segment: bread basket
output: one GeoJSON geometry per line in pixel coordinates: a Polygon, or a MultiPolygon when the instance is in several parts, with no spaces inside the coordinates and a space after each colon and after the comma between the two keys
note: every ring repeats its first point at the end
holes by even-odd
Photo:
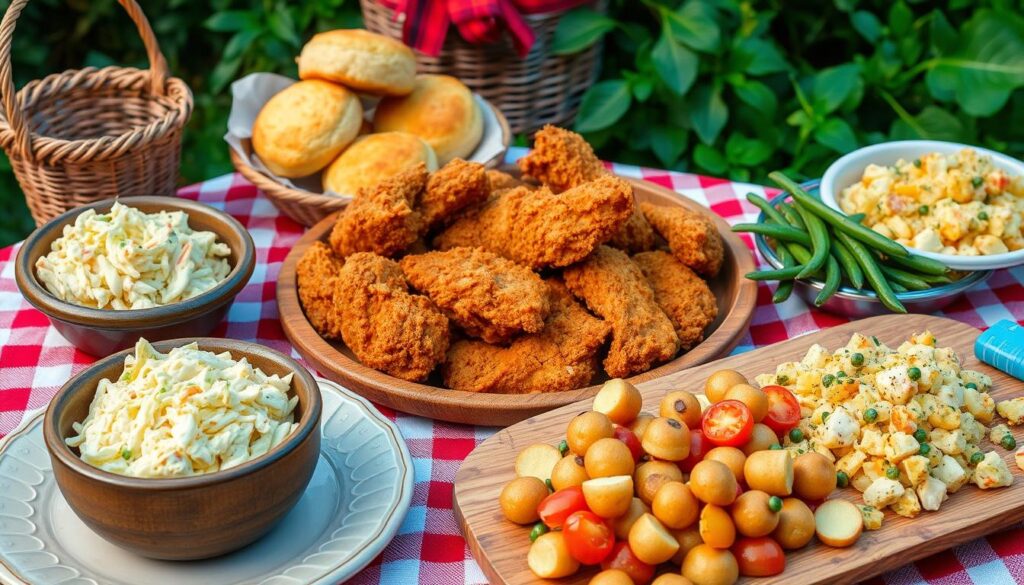
{"type": "Polygon", "coordinates": [[[182,129],[192,114],[192,93],[182,79],[170,77],[167,65],[149,22],[135,0],[119,0],[139,31],[151,66],[148,70],[116,66],[64,71],[29,83],[16,93],[12,77],[11,48],[16,22],[29,0],[13,0],[0,23],[0,87],[3,108],[0,117],[0,145],[8,156],[37,226],[78,205],[115,197],[142,195],[175,195],[180,158],[182,129]]]}

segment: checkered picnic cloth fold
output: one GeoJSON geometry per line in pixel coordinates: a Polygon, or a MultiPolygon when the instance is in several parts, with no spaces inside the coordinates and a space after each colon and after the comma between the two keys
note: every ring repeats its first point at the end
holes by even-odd
{"type": "MultiPolygon", "coordinates": [[[[462,460],[495,430],[434,421],[381,408],[400,427],[415,463],[415,487],[411,507],[395,539],[374,562],[351,581],[360,584],[423,584],[486,583],[486,579],[468,551],[451,510],[454,475],[462,460]]],[[[253,276],[213,335],[256,341],[298,357],[282,332],[274,296],[277,276],[285,256],[302,233],[302,228],[282,215],[257,190],[238,175],[226,175],[180,190],[180,196],[195,199],[230,213],[248,228],[257,247],[257,264],[253,276]]],[[[15,285],[13,262],[18,246],[0,249],[0,436],[12,431],[27,411],[43,407],[63,382],[95,360],[73,348],[49,324],[46,318],[23,300],[15,285]]],[[[890,585],[1005,585],[1024,582],[1024,526],[1020,525],[905,566],[869,582],[890,585]]],[[[732,223],[755,221],[758,211],[743,199],[747,192],[766,194],[763,187],[679,173],[615,164],[611,168],[620,175],[646,179],[707,206],[732,223]]],[[[847,320],[811,309],[795,297],[780,305],[771,304],[772,287],[760,283],[756,311],[749,331],[734,352],[742,352],[841,323],[847,320]]],[[[944,315],[983,329],[1003,318],[1024,320],[1024,267],[1000,271],[944,311],[944,315]]]]}

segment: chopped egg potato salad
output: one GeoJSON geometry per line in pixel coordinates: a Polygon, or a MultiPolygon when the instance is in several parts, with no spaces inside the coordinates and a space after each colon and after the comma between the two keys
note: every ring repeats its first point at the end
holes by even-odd
{"type": "Polygon", "coordinates": [[[970,482],[983,490],[1011,485],[1013,477],[998,449],[1015,450],[1016,442],[1007,425],[994,423],[997,412],[1011,424],[1024,423],[1024,397],[997,403],[986,393],[992,381],[987,375],[961,367],[959,358],[951,348],[940,348],[931,332],[917,334],[895,349],[865,335],[855,334],[846,346],[833,352],[815,343],[801,361],[780,364],[774,373],[757,376],[760,385],[780,384],[794,393],[803,412],[798,430],[786,436],[783,445],[795,456],[812,450],[835,462],[840,485],[848,484],[863,493],[865,520],[880,525],[884,508],[910,518],[924,510],[937,511],[946,497],[970,482]]]}
{"type": "Polygon", "coordinates": [[[911,161],[900,160],[893,166],[868,165],[860,181],[842,191],[839,201],[840,206],[847,214],[864,213],[866,226],[906,246],[929,252],[970,256],[1000,254],[1024,248],[1022,225],[1024,218],[1024,183],[1020,177],[1011,177],[1004,171],[994,166],[990,158],[972,149],[965,149],[956,154],[931,153],[911,161]]]}
{"type": "Polygon", "coordinates": [[[245,359],[234,360],[228,352],[216,354],[198,349],[194,343],[160,354],[143,338],[135,346],[135,354],[127,357],[122,375],[117,381],[101,380],[85,420],[72,426],[78,434],[65,440],[70,447],[77,447],[83,461],[106,471],[136,477],[172,477],[197,475],[230,468],[260,456],[284,440],[297,427],[292,415],[298,401],[297,396],[289,396],[292,376],[268,376],[245,359]]]}
{"type": "Polygon", "coordinates": [[[123,310],[156,307],[191,298],[209,290],[227,277],[231,267],[226,259],[231,249],[210,231],[193,231],[188,225],[188,215],[181,211],[147,214],[135,208],[115,203],[109,213],[99,214],[90,209],[79,215],[73,224],[64,227],[63,234],[52,243],[50,252],[36,261],[36,273],[49,292],[61,300],[90,308],[123,310]]]}

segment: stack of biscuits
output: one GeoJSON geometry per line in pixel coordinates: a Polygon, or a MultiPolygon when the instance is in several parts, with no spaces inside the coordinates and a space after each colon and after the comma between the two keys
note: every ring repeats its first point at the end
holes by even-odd
{"type": "Polygon", "coordinates": [[[414,54],[406,45],[387,37],[356,28],[318,33],[303,48],[298,59],[300,81],[275,94],[260,110],[253,128],[252,145],[257,156],[270,171],[283,178],[300,178],[320,173],[324,192],[353,196],[402,171],[422,163],[432,172],[455,158],[467,158],[480,143],[483,132],[483,113],[469,89],[456,78],[442,75],[417,75],[414,54]],[[371,117],[365,112],[360,97],[379,99],[371,117]]]}

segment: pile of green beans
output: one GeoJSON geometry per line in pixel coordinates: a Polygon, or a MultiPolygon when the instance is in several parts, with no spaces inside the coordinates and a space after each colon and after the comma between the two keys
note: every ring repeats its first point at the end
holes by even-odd
{"type": "Polygon", "coordinates": [[[817,306],[823,305],[839,288],[844,281],[860,291],[869,288],[874,290],[882,304],[893,312],[906,313],[906,309],[895,293],[924,289],[951,282],[947,267],[940,262],[912,254],[903,246],[863,225],[864,214],[847,216],[829,207],[808,193],[781,172],[773,172],[768,176],[791,195],[792,200],[773,206],[765,199],[752,193],[747,195],[748,200],[763,211],[765,219],[763,223],[735,225],[732,229],[736,232],[757,233],[769,238],[782,264],[782,268],[749,273],[746,277],[753,280],[776,280],[780,283],[772,299],[777,303],[785,301],[791,294],[794,280],[814,277],[824,281],[824,286],[814,301],[817,306]]]}

